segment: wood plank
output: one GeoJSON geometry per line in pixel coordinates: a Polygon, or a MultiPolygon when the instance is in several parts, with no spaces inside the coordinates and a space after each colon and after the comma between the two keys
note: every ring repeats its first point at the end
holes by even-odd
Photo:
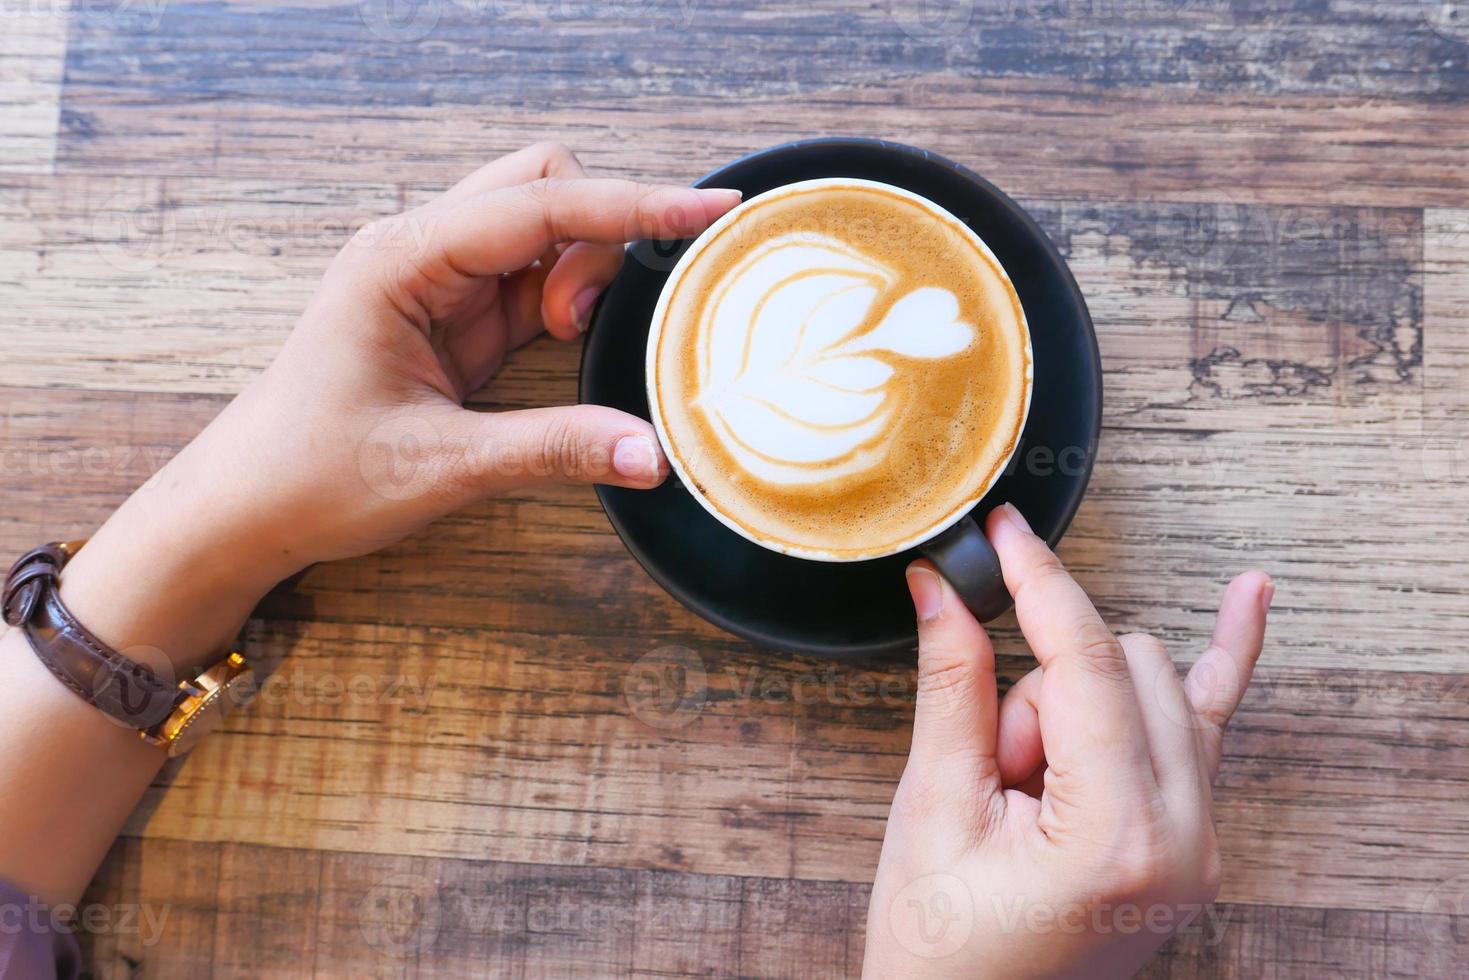
{"type": "MultiPolygon", "coordinates": [[[[315,935],[324,857],[317,852],[297,850],[276,852],[274,861],[263,862],[258,848],[243,847],[232,843],[215,843],[219,863],[218,894],[230,896],[229,904],[219,906],[213,925],[214,941],[212,963],[216,975],[270,978],[307,978],[315,975],[313,951],[318,943],[315,935]]],[[[157,860],[145,851],[142,862],[149,867],[157,860]]]]}
{"type": "MultiPolygon", "coordinates": [[[[764,937],[748,934],[744,915],[752,900],[746,892],[748,880],[734,877],[658,872],[638,872],[638,904],[629,927],[635,935],[631,976],[649,979],[671,976],[712,976],[746,970],[744,957],[747,941],[758,951],[764,937]]],[[[853,887],[848,889],[866,901],[865,889],[853,887]]],[[[801,963],[799,957],[788,962],[801,963]]]]}
{"type": "MultiPolygon", "coordinates": [[[[312,972],[263,974],[217,964],[212,976],[310,975],[382,978],[523,976],[758,977],[855,976],[860,966],[868,886],[790,879],[748,878],[581,867],[556,869],[516,863],[342,853],[326,855],[311,907],[261,905],[259,885],[239,889],[222,877],[216,889],[188,894],[194,915],[220,925],[253,921],[267,936],[294,933],[298,954],[317,965],[312,972]],[[668,903],[650,908],[647,895],[668,903]]],[[[1218,904],[1168,943],[1143,977],[1249,978],[1458,976],[1469,966],[1463,909],[1439,904],[1437,892],[1422,908],[1404,912],[1218,904]]],[[[116,897],[171,910],[152,943],[121,951],[105,932],[82,936],[96,977],[211,975],[208,970],[179,969],[197,955],[199,937],[179,907],[193,867],[219,861],[220,845],[151,841],[125,841],[116,848],[84,902],[110,905],[116,897]],[[143,866],[156,870],[146,882],[134,885],[143,866]]],[[[228,861],[254,868],[253,881],[291,882],[317,855],[287,849],[227,844],[228,861]]]]}
{"type": "Polygon", "coordinates": [[[396,105],[479,105],[489,91],[498,100],[549,105],[626,100],[664,92],[724,100],[882,85],[933,72],[994,79],[1043,77],[1106,88],[1154,86],[1203,91],[1428,98],[1461,102],[1469,97],[1469,29],[1435,7],[1409,0],[1337,3],[1286,0],[1259,7],[1212,0],[1178,4],[1149,0],[1086,2],[922,4],[819,0],[775,12],[753,0],[710,5],[670,0],[611,6],[584,0],[494,5],[434,4],[422,12],[340,2],[192,2],[151,9],[80,8],[75,16],[67,79],[83,86],[114,87],[173,103],[224,98],[273,104],[396,105]]]}
{"type": "Polygon", "coordinates": [[[26,550],[19,542],[39,536],[58,541],[91,534],[134,489],[144,484],[225,405],[226,399],[200,396],[0,389],[0,500],[0,537],[8,553],[26,550]],[[64,494],[56,491],[58,484],[66,487],[64,494]]]}
{"type": "Polygon", "coordinates": [[[11,310],[7,354],[0,375],[8,383],[117,388],[157,388],[204,392],[235,391],[267,364],[307,302],[331,258],[364,222],[402,209],[400,192],[392,187],[96,178],[69,180],[18,178],[0,181],[0,294],[11,310]]]}
{"type": "Polygon", "coordinates": [[[215,98],[165,102],[110,86],[67,85],[57,169],[135,175],[215,175],[267,179],[285,170],[306,181],[427,182],[444,186],[490,159],[549,136],[565,140],[598,173],[685,182],[752,151],[794,139],[833,134],[873,135],[918,145],[966,163],[1014,195],[1109,201],[1148,199],[1220,202],[1462,207],[1469,202],[1469,181],[1462,166],[1464,109],[1456,104],[1383,98],[1237,95],[1172,88],[1101,88],[1048,79],[981,79],[945,73],[912,76],[880,86],[823,90],[760,98],[699,98],[654,92],[601,104],[536,104],[533,109],[491,101],[473,105],[374,106],[366,113],[349,106],[275,105],[215,98]]]}
{"type": "Polygon", "coordinates": [[[1212,908],[1213,924],[1197,927],[1171,941],[1139,976],[1149,977],[1227,978],[1233,980],[1294,980],[1301,977],[1328,977],[1346,980],[1375,980],[1386,977],[1460,977],[1469,967],[1469,946],[1463,931],[1464,915],[1432,915],[1409,913],[1348,911],[1326,908],[1292,908],[1222,904],[1212,908]]]}
{"type": "Polygon", "coordinates": [[[836,883],[752,878],[744,882],[745,901],[742,908],[740,974],[757,976],[778,976],[790,974],[795,963],[802,977],[833,978],[859,976],[861,957],[849,958],[854,946],[848,938],[852,930],[848,915],[856,904],[865,910],[869,890],[865,885],[853,886],[836,883]]]}
{"type": "Polygon", "coordinates": [[[1431,326],[1433,341],[1425,350],[1426,465],[1436,468],[1432,476],[1469,478],[1469,432],[1464,420],[1469,413],[1469,211],[1430,209],[1424,216],[1424,297],[1425,319],[1431,326]]]}
{"type": "Polygon", "coordinates": [[[69,3],[65,0],[13,0],[0,9],[4,29],[0,31],[0,173],[50,173],[54,169],[67,38],[69,3]]]}
{"type": "MultiPolygon", "coordinates": [[[[1413,415],[1420,410],[1424,350],[1458,343],[1451,325],[1442,337],[1424,336],[1422,215],[1418,210],[1239,205],[1203,202],[1096,205],[1042,199],[1027,203],[1068,258],[1092,306],[1108,368],[1108,421],[1116,425],[1203,429],[1249,426],[1347,426],[1413,415]]],[[[234,180],[69,177],[57,181],[0,181],[0,297],[11,311],[9,347],[0,384],[233,393],[268,364],[309,297],[322,270],[353,229],[424,194],[387,186],[323,187],[234,180]]],[[[540,404],[573,397],[577,349],[540,344],[519,357],[519,370],[497,378],[488,395],[498,405],[540,404]]]]}
{"type": "Polygon", "coordinates": [[[82,927],[78,937],[84,947],[86,965],[97,980],[132,980],[145,963],[147,976],[186,977],[207,980],[214,975],[215,927],[218,906],[220,850],[180,841],[148,841],[123,837],[114,844],[99,873],[80,902],[81,912],[76,920],[82,927]]]}
{"type": "Polygon", "coordinates": [[[1073,268],[1096,322],[1107,375],[1106,422],[1118,428],[1157,427],[1177,431],[1254,428],[1345,429],[1420,413],[1423,352],[1438,343],[1457,344],[1451,323],[1442,334],[1426,332],[1423,308],[1423,233],[1421,212],[1412,209],[1287,207],[1210,202],[1101,205],[1042,201],[1031,207],[1073,268]]]}
{"type": "MultiPolygon", "coordinates": [[[[480,631],[265,622],[252,632],[248,651],[278,668],[250,708],[153,788],[128,833],[200,841],[223,840],[324,850],[865,882],[874,868],[892,792],[905,761],[911,725],[912,674],[905,664],[857,666],[769,656],[736,643],[682,651],[696,665],[678,708],[648,699],[646,645],[638,636],[585,639],[480,631]]],[[[1469,820],[1461,804],[1469,774],[1464,752],[1469,677],[1454,675],[1266,667],[1235,722],[1218,788],[1218,820],[1226,864],[1225,900],[1414,911],[1439,882],[1469,873],[1469,820]]],[[[1012,680],[1029,668],[1029,660],[1006,655],[1001,672],[1012,680]]]]}
{"type": "MultiPolygon", "coordinates": [[[[1182,640],[1208,630],[1207,590],[1248,564],[1264,563],[1282,578],[1281,615],[1295,617],[1266,660],[1323,667],[1338,664],[1449,671],[1464,669],[1460,595],[1443,583],[1463,580],[1469,559],[1457,506],[1463,482],[1439,478],[1443,450],[1462,459],[1461,440],[1443,445],[1443,426],[1461,426],[1464,412],[1443,401],[1458,375],[1432,382],[1436,407],[1425,408],[1423,359],[1452,368],[1465,361],[1457,285],[1464,239],[1435,225],[1432,296],[1426,301],[1420,215],[1401,210],[1241,207],[1214,214],[1157,205],[1102,208],[1043,201],[1034,209],[1068,254],[1095,308],[1107,371],[1107,419],[1091,493],[1064,554],[1122,627],[1155,629],[1182,640]],[[1342,562],[1347,534],[1374,561],[1342,562]],[[1413,643],[1402,642],[1403,622],[1413,623],[1413,643]],[[1402,619],[1380,614],[1383,608],[1403,608],[1402,619]]],[[[275,615],[548,631],[636,629],[648,637],[717,636],[673,605],[634,568],[584,490],[565,489],[487,503],[379,556],[317,572],[299,596],[271,606],[275,615]],[[589,600],[569,609],[546,598],[574,592],[589,600]],[[503,555],[533,555],[534,573],[503,555]]],[[[125,399],[118,403],[12,390],[6,450],[18,515],[46,513],[49,524],[93,525],[161,460],[160,453],[184,443],[221,404],[125,399]],[[97,468],[76,490],[97,493],[70,518],[37,497],[35,469],[97,468]],[[124,412],[95,433],[77,430],[77,412],[124,412]]],[[[87,340],[56,355],[55,313],[34,308],[17,316],[21,363],[6,376],[27,384],[112,383],[175,371],[167,351],[129,353],[145,342],[118,333],[113,315],[90,315],[104,329],[69,330],[87,340]]],[[[544,341],[517,354],[489,391],[488,406],[510,408],[570,401],[575,391],[576,348],[544,341]]],[[[202,387],[214,364],[215,333],[164,309],[160,329],[187,337],[208,370],[186,365],[155,386],[202,387]]],[[[267,361],[287,323],[282,305],[272,327],[261,329],[240,377],[267,361]]],[[[139,310],[156,310],[142,283],[118,280],[139,310]]],[[[8,252],[18,264],[41,261],[47,249],[25,242],[8,252]]],[[[210,259],[222,292],[237,279],[224,256],[210,259]]],[[[100,307],[93,290],[77,294],[58,273],[53,288],[100,307]]],[[[15,546],[54,530],[16,530],[15,546]]],[[[180,251],[191,256],[212,247],[202,237],[180,251]]],[[[14,308],[30,304],[17,276],[14,308]]],[[[221,334],[247,334],[230,315],[221,334]]],[[[17,208],[13,228],[29,228],[27,212],[17,208]]],[[[326,261],[323,248],[304,262],[326,261]]]]}

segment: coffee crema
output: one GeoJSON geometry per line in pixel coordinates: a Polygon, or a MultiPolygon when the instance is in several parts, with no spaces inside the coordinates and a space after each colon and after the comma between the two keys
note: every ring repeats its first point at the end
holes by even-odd
{"type": "Polygon", "coordinates": [[[952,215],[905,191],[872,181],[820,181],[789,185],[752,199],[714,225],[691,247],[672,274],[658,306],[648,353],[648,385],[654,421],[676,471],[714,516],[762,545],[794,555],[825,560],[853,560],[890,554],[923,540],[957,520],[988,490],[1014,451],[1030,403],[1031,357],[1028,328],[1014,287],[988,248],[952,215]]]}

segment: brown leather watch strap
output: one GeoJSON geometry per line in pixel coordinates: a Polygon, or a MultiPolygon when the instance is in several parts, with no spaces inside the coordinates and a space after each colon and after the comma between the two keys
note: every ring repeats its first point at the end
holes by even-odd
{"type": "Polygon", "coordinates": [[[139,664],[101,642],[70,613],[59,596],[60,574],[76,547],[55,542],[33,550],[20,558],[7,574],[3,594],[4,622],[23,629],[41,662],[70,690],[129,728],[148,732],[164,722],[191,692],[157,676],[149,667],[139,664]]]}

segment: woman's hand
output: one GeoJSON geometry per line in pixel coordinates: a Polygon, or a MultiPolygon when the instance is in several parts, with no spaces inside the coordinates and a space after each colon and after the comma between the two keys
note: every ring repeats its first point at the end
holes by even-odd
{"type": "MultiPolygon", "coordinates": [[[[607,408],[577,406],[488,414],[464,410],[461,402],[495,372],[508,352],[547,331],[562,340],[578,337],[595,298],[619,270],[627,240],[694,235],[739,201],[739,193],[588,179],[569,150],[543,143],[491,163],[424,207],[369,225],[338,255],[277,360],[151,481],[129,498],[65,569],[61,596],[79,619],[105,642],[171,680],[218,661],[249,613],[272,586],[312,563],[370,552],[411,533],[447,512],[508,489],[549,481],[603,482],[649,488],[662,481],[666,466],[649,423],[607,408]]],[[[0,654],[13,668],[0,688],[0,728],[13,744],[28,746],[0,760],[0,877],[49,902],[75,901],[165,756],[58,684],[28,649],[21,632],[0,633],[0,654]]]]}
{"type": "Polygon", "coordinates": [[[571,406],[489,414],[463,410],[463,399],[486,384],[509,352],[547,331],[562,340],[577,339],[598,295],[622,266],[624,243],[637,238],[678,238],[699,232],[739,201],[739,192],[639,185],[625,180],[589,180],[572,154],[559,144],[541,144],[490,164],[424,207],[364,227],[334,261],[318,292],[276,362],[231,411],[246,418],[226,420],[249,445],[260,492],[276,512],[266,536],[276,548],[293,556],[286,568],[370,552],[397,540],[451,510],[513,488],[554,481],[646,488],[659,484],[668,472],[651,425],[626,413],[595,406],[571,406]]]}
{"type": "Polygon", "coordinates": [[[985,529],[999,555],[1020,625],[1040,665],[997,702],[993,651],[989,639],[950,586],[922,561],[907,576],[919,618],[918,696],[911,755],[894,800],[869,909],[864,974],[869,977],[1128,976],[1169,936],[1197,916],[1219,888],[1220,860],[1212,813],[1212,785],[1219,766],[1222,734],[1248,683],[1261,648],[1273,583],[1259,571],[1239,576],[1224,593],[1212,644],[1182,681],[1161,642],[1142,634],[1113,637],[1083,591],[1015,509],[1007,505],[991,514],[985,529]]]}
{"type": "Polygon", "coordinates": [[[653,488],[668,471],[651,424],[613,409],[582,405],[487,414],[461,406],[499,368],[507,353],[546,332],[564,340],[578,338],[597,296],[619,271],[626,241],[695,235],[739,201],[739,193],[588,178],[566,147],[546,142],[490,163],[423,207],[365,226],[339,254],[276,361],[99,532],[68,570],[64,595],[103,638],[160,648],[171,662],[211,660],[266,590],[312,563],[364,554],[388,545],[455,509],[517,487],[559,481],[653,488]],[[185,615],[149,630],[137,610],[164,593],[175,608],[202,610],[202,622],[185,615]]]}

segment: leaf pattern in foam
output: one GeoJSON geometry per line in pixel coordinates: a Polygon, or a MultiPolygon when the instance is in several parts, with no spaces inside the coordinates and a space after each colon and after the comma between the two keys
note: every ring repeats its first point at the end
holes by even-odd
{"type": "MultiPolygon", "coordinates": [[[[878,300],[896,284],[892,272],[838,243],[814,243],[807,238],[790,236],[761,245],[735,269],[712,309],[704,361],[708,385],[701,402],[732,453],[756,476],[787,482],[807,482],[841,475],[819,465],[843,460],[883,430],[892,415],[887,387],[895,368],[874,354],[889,353],[911,358],[943,358],[960,352],[974,340],[975,328],[958,319],[958,302],[948,290],[924,286],[897,300],[879,325],[861,336],[851,337],[878,300]]],[[[876,460],[861,453],[840,463],[841,472],[853,472],[876,460]]]]}

